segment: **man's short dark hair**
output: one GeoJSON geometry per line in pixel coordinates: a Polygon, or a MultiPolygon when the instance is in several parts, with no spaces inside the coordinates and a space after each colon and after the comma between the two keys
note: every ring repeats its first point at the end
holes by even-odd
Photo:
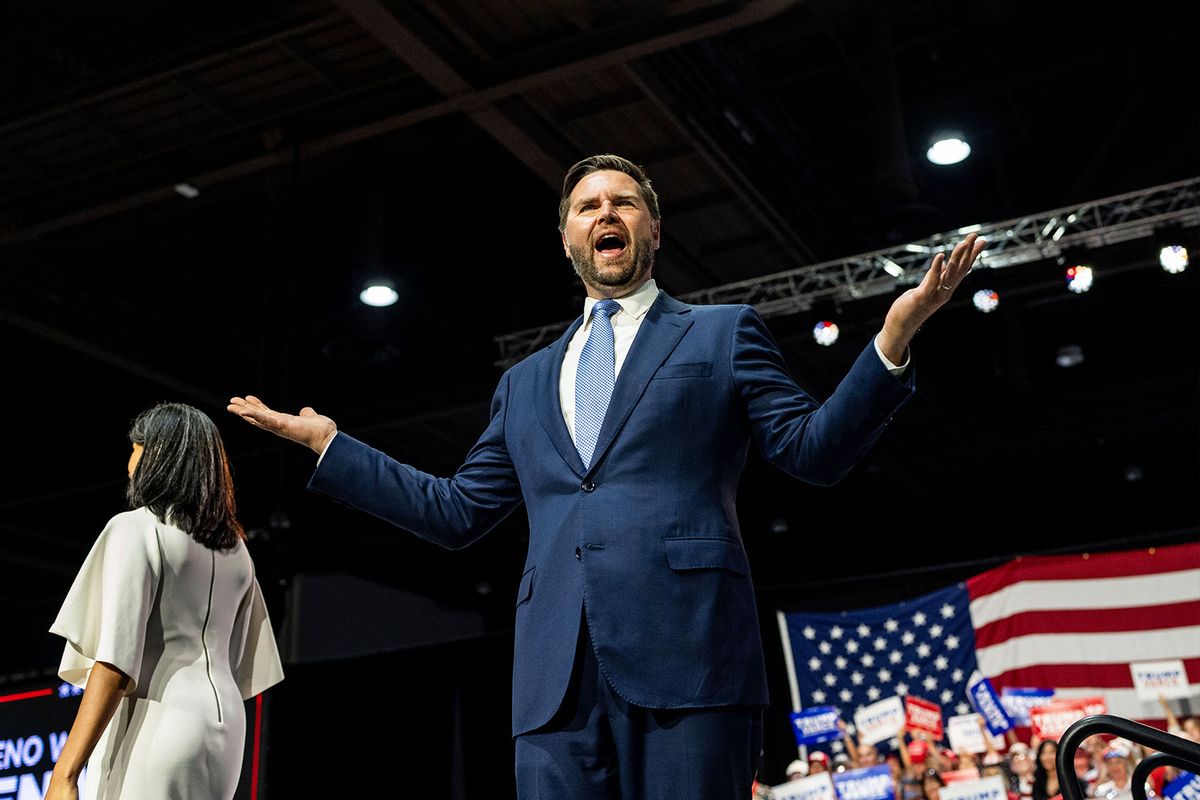
{"type": "Polygon", "coordinates": [[[621,172],[633,178],[638,184],[652,218],[657,222],[661,219],[657,196],[642,167],[620,156],[609,154],[592,155],[580,161],[571,167],[565,176],[559,210],[559,229],[565,231],[566,221],[570,206],[570,196],[573,190],[582,179],[591,173],[608,170],[621,172]]]}

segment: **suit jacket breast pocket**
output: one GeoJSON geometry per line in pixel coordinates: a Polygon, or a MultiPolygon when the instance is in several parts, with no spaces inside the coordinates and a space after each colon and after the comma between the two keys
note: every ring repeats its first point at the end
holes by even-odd
{"type": "Polygon", "coordinates": [[[652,379],[694,378],[699,377],[710,377],[712,373],[712,362],[690,362],[688,363],[678,363],[662,365],[655,373],[652,379]]]}

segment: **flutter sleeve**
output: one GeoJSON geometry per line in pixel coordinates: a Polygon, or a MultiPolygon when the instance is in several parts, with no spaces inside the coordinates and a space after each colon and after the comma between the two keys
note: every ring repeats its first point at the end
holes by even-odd
{"type": "Polygon", "coordinates": [[[265,602],[257,579],[253,575],[239,608],[232,633],[230,653],[234,675],[243,699],[249,699],[283,680],[283,672],[280,658],[265,602]]]}
{"type": "Polygon", "coordinates": [[[102,661],[115,667],[130,678],[125,694],[132,695],[136,690],[142,663],[147,624],[155,599],[161,572],[161,558],[153,516],[140,510],[116,515],[106,526],[97,539],[78,574],[50,630],[67,640],[58,675],[72,685],[84,686],[95,662],[102,661]]]}

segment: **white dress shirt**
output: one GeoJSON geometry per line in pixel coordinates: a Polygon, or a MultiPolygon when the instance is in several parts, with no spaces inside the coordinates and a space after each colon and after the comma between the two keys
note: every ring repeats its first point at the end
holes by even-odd
{"type": "MultiPolygon", "coordinates": [[[[650,279],[630,295],[615,299],[621,309],[610,317],[613,327],[615,351],[615,373],[618,377],[641,323],[660,291],[654,280],[650,279]]],[[[581,351],[590,334],[591,312],[598,299],[587,297],[584,304],[584,323],[576,332],[568,344],[562,366],[559,389],[560,404],[563,417],[573,442],[575,438],[575,383],[581,351]]],[[[877,343],[874,339],[877,354],[891,374],[898,377],[904,373],[911,359],[899,366],[892,364],[882,353],[877,343]]]]}

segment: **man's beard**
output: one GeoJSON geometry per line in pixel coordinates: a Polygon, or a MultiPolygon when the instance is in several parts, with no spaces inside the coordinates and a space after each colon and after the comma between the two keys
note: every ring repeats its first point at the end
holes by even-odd
{"type": "Polygon", "coordinates": [[[576,272],[585,284],[602,291],[638,286],[649,276],[654,260],[654,251],[649,238],[632,242],[629,246],[629,251],[617,260],[618,264],[604,264],[609,268],[602,271],[596,262],[601,260],[593,247],[572,245],[569,248],[572,263],[576,272]]]}

